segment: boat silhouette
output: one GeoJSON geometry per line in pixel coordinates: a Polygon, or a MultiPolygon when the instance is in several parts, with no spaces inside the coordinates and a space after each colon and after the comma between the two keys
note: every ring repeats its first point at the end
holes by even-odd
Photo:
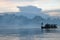
{"type": "Polygon", "coordinates": [[[42,23],[41,29],[56,29],[57,27],[57,25],[55,24],[45,24],[44,27],[42,23]]]}

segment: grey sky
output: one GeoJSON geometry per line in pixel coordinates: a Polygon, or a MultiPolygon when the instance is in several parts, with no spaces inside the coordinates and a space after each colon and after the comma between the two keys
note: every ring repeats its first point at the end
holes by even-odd
{"type": "Polygon", "coordinates": [[[60,0],[0,0],[0,12],[18,12],[20,10],[16,7],[19,6],[29,6],[30,5],[35,6],[39,8],[42,8],[43,11],[50,10],[60,9],[60,0]]]}

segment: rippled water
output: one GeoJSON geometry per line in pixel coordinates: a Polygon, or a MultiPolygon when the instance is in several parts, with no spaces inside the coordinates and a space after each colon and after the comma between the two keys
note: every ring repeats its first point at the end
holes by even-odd
{"type": "Polygon", "coordinates": [[[33,28],[27,29],[29,28],[25,29],[27,28],[23,29],[0,29],[0,40],[60,40],[60,28],[55,29],[45,30],[38,28],[33,28]]]}

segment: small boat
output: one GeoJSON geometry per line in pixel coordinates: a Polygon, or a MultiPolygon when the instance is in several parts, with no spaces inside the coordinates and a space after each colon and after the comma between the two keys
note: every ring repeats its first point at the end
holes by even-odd
{"type": "Polygon", "coordinates": [[[57,27],[57,25],[55,24],[46,24],[43,26],[41,26],[41,29],[56,29],[57,27]]]}

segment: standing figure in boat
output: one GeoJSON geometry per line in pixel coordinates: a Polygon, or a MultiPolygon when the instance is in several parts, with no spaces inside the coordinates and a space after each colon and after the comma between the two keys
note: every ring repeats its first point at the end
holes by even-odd
{"type": "Polygon", "coordinates": [[[41,27],[43,27],[43,21],[41,24],[41,27]]]}

